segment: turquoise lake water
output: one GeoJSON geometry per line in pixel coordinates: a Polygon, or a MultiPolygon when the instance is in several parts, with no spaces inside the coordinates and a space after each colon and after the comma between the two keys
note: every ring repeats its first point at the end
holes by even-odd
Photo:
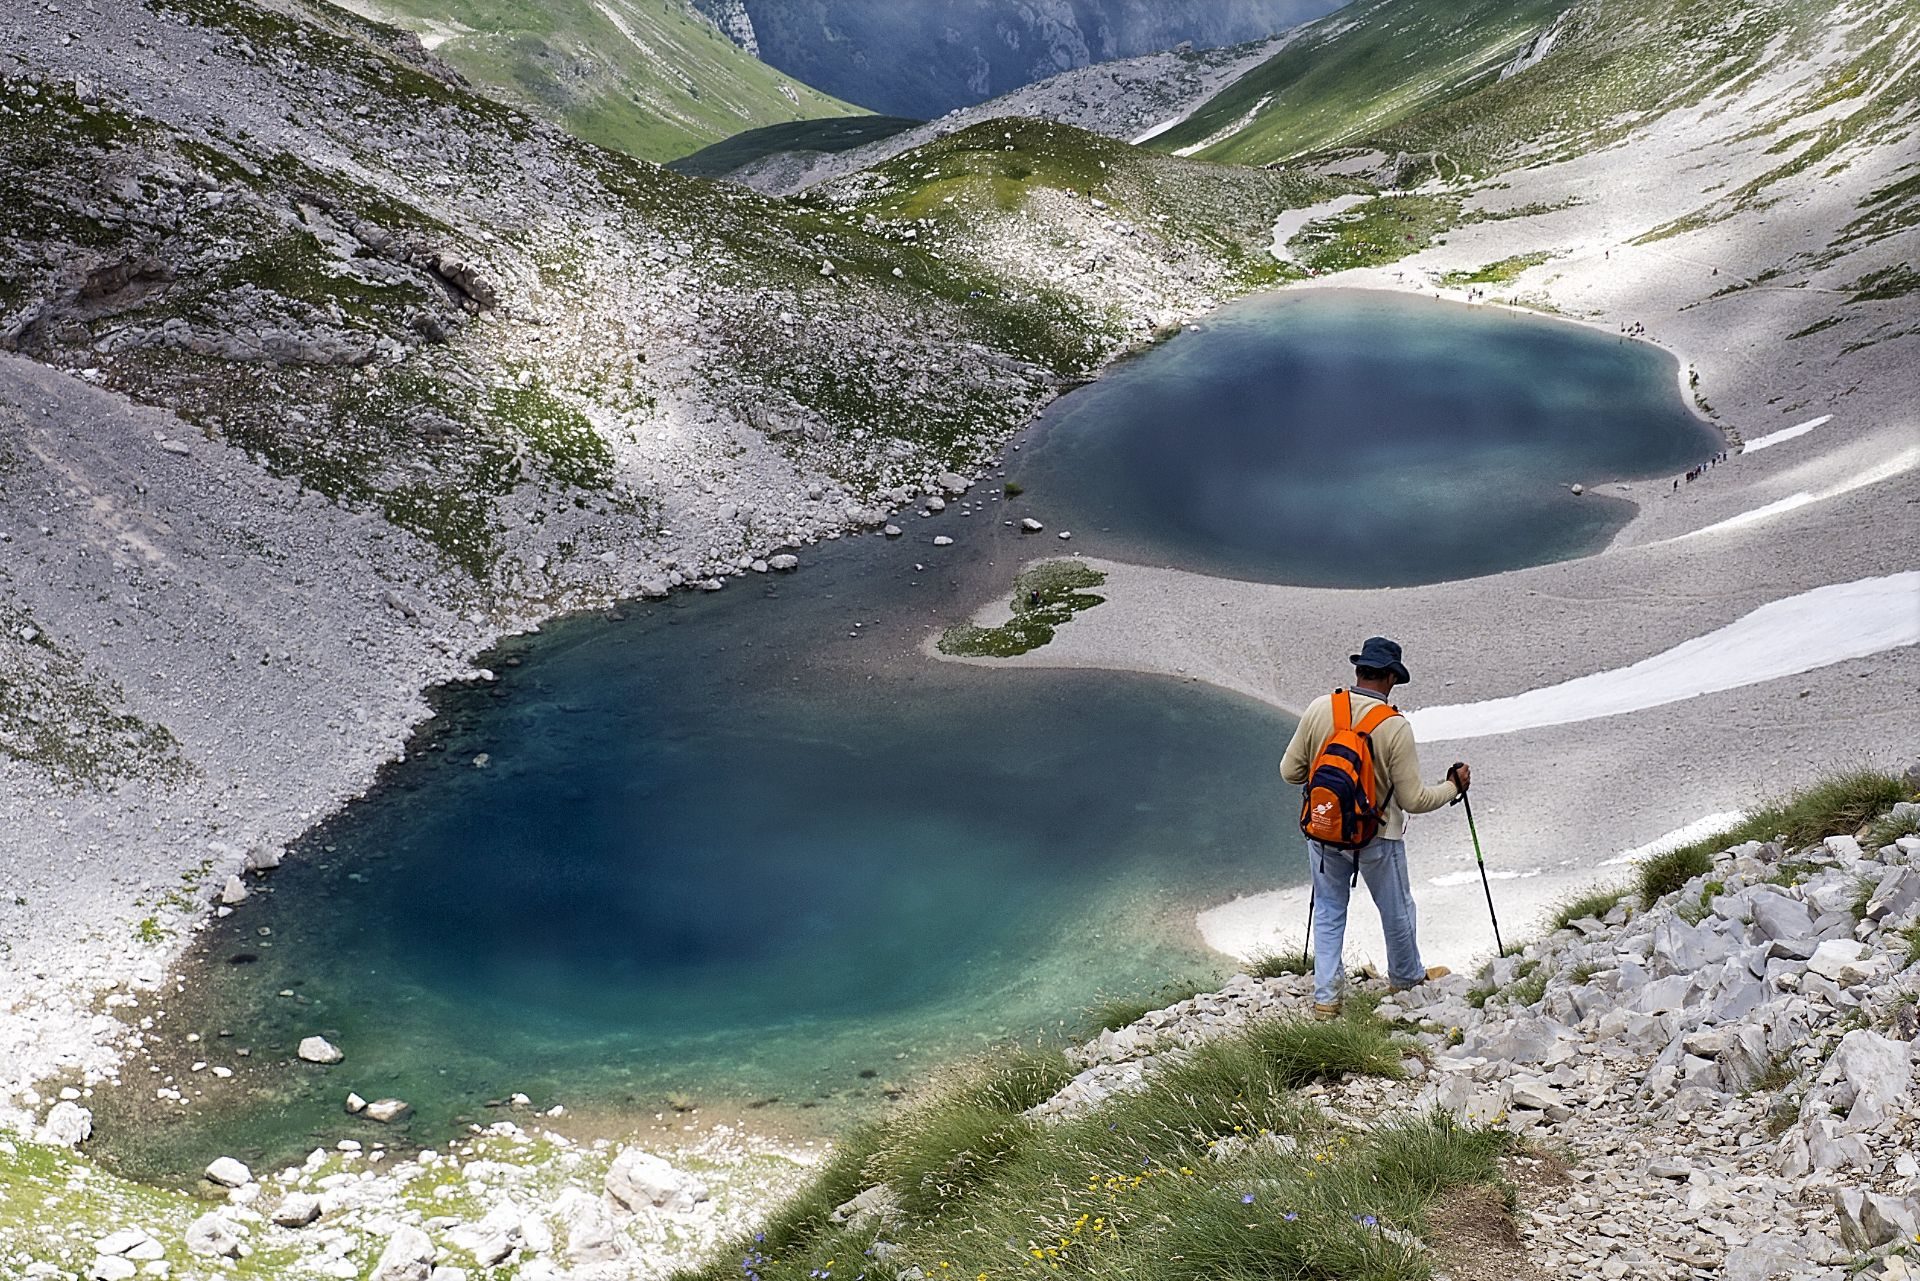
{"type": "Polygon", "coordinates": [[[222,1152],[268,1164],[342,1137],[432,1144],[513,1090],[578,1109],[657,1110],[667,1095],[849,1115],[876,1104],[882,1088],[999,1039],[1057,1031],[1100,995],[1138,994],[1213,969],[1191,926],[1195,908],[1304,875],[1291,797],[1274,773],[1292,723],[1270,709],[1190,683],[1104,673],[983,670],[925,660],[920,640],[998,591],[1036,546],[1003,523],[1029,510],[1080,522],[1079,547],[1283,579],[1361,585],[1418,580],[1591,550],[1615,528],[1625,505],[1568,498],[1558,485],[1675,468],[1714,446],[1677,404],[1670,361],[1592,333],[1428,303],[1323,295],[1246,303],[1062,401],[1007,464],[1028,495],[915,521],[901,542],[859,536],[805,550],[802,573],[553,625],[492,655],[498,682],[441,691],[434,720],[373,793],[313,833],[262,891],[196,945],[190,994],[172,1001],[171,1032],[201,1032],[194,1055],[242,1069],[212,1089],[216,1104],[173,1116],[127,1094],[100,1101],[105,1156],[133,1174],[185,1179],[222,1152]],[[1316,494],[1330,458],[1385,489],[1389,510],[1336,540],[1294,541],[1339,515],[1316,494]],[[385,1131],[342,1115],[346,1091],[413,1102],[412,1120],[385,1131]],[[343,1046],[347,1062],[329,1070],[288,1063],[295,1042],[317,1032],[343,1046]],[[1388,557],[1349,549],[1377,535],[1401,549],[1388,557]]]}

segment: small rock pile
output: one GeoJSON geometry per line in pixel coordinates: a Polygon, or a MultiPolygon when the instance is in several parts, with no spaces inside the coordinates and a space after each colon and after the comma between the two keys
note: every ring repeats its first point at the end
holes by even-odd
{"type": "MultiPolygon", "coordinates": [[[[1504,1127],[1569,1160],[1566,1185],[1524,1196],[1521,1228],[1534,1262],[1554,1277],[1836,1281],[1856,1275],[1920,1279],[1920,863],[1920,837],[1908,835],[1875,850],[1846,835],[1800,850],[1756,841],[1722,850],[1710,871],[1640,911],[1628,895],[1602,917],[1581,919],[1496,961],[1476,979],[1457,975],[1382,1000],[1379,1015],[1415,1029],[1405,1080],[1356,1079],[1311,1091],[1334,1113],[1370,1125],[1392,1114],[1439,1108],[1466,1122],[1504,1127]]],[[[1139,1085],[1166,1056],[1260,1018],[1301,1013],[1312,998],[1310,979],[1237,976],[1219,990],[1153,1013],[1072,1051],[1085,1070],[1034,1115],[1069,1114],[1139,1085]]],[[[1894,813],[1910,828],[1917,809],[1906,803],[1894,813]]]]}

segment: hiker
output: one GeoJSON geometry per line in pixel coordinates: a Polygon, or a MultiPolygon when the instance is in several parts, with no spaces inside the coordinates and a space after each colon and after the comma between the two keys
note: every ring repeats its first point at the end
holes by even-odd
{"type": "Polygon", "coordinates": [[[1425,968],[1420,955],[1403,838],[1406,814],[1432,812],[1465,793],[1471,773],[1463,762],[1450,766],[1445,783],[1422,785],[1414,736],[1406,719],[1386,700],[1394,686],[1411,680],[1399,644],[1376,635],[1348,660],[1356,667],[1353,685],[1315,699],[1302,716],[1280,766],[1284,781],[1303,785],[1302,831],[1307,834],[1313,898],[1312,930],[1315,955],[1315,1015],[1337,1016],[1345,977],[1342,951],[1352,885],[1364,877],[1381,920],[1386,942],[1390,989],[1398,992],[1451,972],[1445,967],[1425,968]]]}

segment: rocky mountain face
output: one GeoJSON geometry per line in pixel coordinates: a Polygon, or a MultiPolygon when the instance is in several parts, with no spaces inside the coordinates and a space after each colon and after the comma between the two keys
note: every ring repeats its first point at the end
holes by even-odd
{"type": "Polygon", "coordinates": [[[883,113],[929,119],[1079,66],[1168,50],[1188,41],[1205,49],[1261,39],[1336,8],[1332,0],[696,0],[721,24],[737,23],[736,11],[745,10],[763,60],[829,93],[883,113]]]}
{"type": "Polygon", "coordinates": [[[718,28],[745,51],[757,57],[760,53],[757,35],[745,0],[693,0],[694,7],[708,16],[718,28]]]}
{"type": "Polygon", "coordinates": [[[1272,56],[1284,38],[1210,50],[1172,50],[1101,63],[1062,72],[974,106],[958,108],[943,117],[852,148],[833,150],[803,145],[758,156],[719,175],[768,194],[789,195],[881,163],[903,153],[979,123],[1011,117],[1052,120],[1130,143],[1166,127],[1272,56]]]}

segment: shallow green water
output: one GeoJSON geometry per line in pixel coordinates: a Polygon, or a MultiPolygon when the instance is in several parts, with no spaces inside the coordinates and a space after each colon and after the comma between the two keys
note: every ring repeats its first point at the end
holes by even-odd
{"type": "Polygon", "coordinates": [[[573,1108],[658,1109],[667,1095],[858,1111],[895,1082],[997,1039],[1054,1031],[1102,994],[1136,994],[1211,969],[1191,925],[1196,907],[1304,875],[1290,796],[1274,772],[1292,724],[1265,708],[1194,684],[1101,673],[978,670],[923,659],[921,639],[1006,584],[1021,559],[1048,549],[1006,527],[1027,506],[1109,522],[1074,545],[1309,581],[1400,582],[1584,550],[1609,533],[1622,508],[1555,492],[1562,480],[1664,468],[1707,447],[1674,401],[1670,367],[1602,337],[1456,309],[1326,295],[1241,306],[1061,403],[1012,467],[1031,495],[913,521],[907,540],[850,539],[808,550],[799,576],[740,580],[723,592],[560,623],[500,649],[497,684],[443,691],[439,716],[373,793],[324,827],[195,951],[191,991],[169,1003],[169,1065],[202,1060],[239,1069],[229,1082],[180,1073],[203,1100],[183,1113],[133,1090],[100,1102],[105,1153],[129,1173],[190,1178],[215,1154],[277,1162],[341,1137],[434,1143],[512,1091],[573,1108]],[[1313,504],[1330,468],[1391,494],[1387,511],[1331,540],[1299,542],[1289,503],[1313,504]],[[1420,404],[1433,383],[1511,405],[1453,428],[1381,404],[1420,404]],[[413,1120],[387,1131],[342,1115],[346,1092],[413,1102],[413,1120]],[[326,1034],[348,1057],[330,1069],[290,1061],[296,1042],[326,1034]],[[1402,549],[1389,557],[1348,555],[1377,536],[1402,549]]]}

